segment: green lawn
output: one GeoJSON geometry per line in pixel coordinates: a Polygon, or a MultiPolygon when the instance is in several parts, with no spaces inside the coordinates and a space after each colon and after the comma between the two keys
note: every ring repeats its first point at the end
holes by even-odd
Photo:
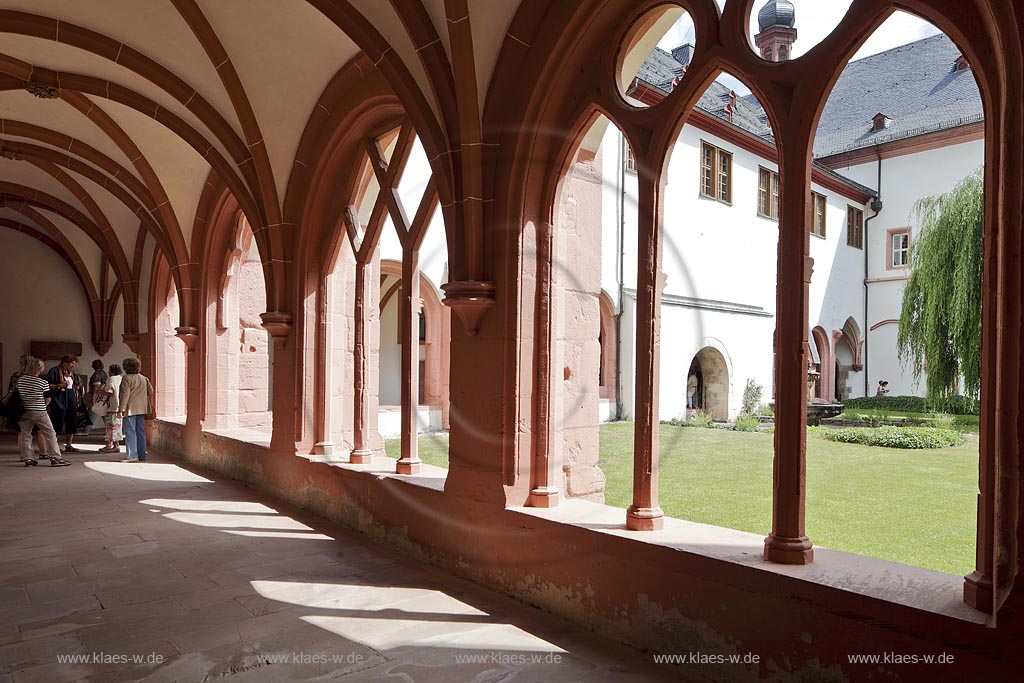
{"type": "MultiPolygon", "coordinates": [[[[974,565],[978,439],[970,437],[964,446],[930,450],[887,449],[809,439],[807,463],[807,534],[818,545],[957,574],[969,573],[974,565]]],[[[772,435],[661,425],[660,504],[668,516],[763,534],[771,529],[772,435]]],[[[601,426],[600,464],[607,478],[606,503],[624,508],[631,503],[633,423],[614,423],[601,426]]],[[[432,464],[447,466],[447,437],[430,435],[420,439],[420,458],[432,464]]],[[[388,455],[397,458],[398,440],[387,441],[388,455]]]]}
{"type": "MultiPolygon", "coordinates": [[[[924,422],[928,426],[934,422],[935,414],[905,411],[888,411],[881,409],[850,409],[844,414],[858,414],[864,416],[871,416],[891,420],[897,420],[904,418],[911,420],[924,422]]],[[[961,432],[979,434],[979,415],[955,415],[953,427],[961,432]]]]}
{"type": "MultiPolygon", "coordinates": [[[[445,468],[448,468],[448,435],[444,432],[434,434],[422,434],[419,439],[419,457],[423,462],[445,468]]],[[[385,443],[385,452],[387,456],[397,460],[400,456],[401,444],[400,439],[387,439],[385,443]]]]}

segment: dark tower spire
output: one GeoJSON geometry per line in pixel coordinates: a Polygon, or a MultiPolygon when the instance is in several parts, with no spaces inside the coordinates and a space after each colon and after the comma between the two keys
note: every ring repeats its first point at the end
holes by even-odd
{"type": "Polygon", "coordinates": [[[795,7],[789,0],[769,0],[761,9],[758,14],[759,33],[755,37],[755,43],[762,57],[769,61],[784,61],[790,59],[792,52],[792,46],[797,38],[795,7]]]}

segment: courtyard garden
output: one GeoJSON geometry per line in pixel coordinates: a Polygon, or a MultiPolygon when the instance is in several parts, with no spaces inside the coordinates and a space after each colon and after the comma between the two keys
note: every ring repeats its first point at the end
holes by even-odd
{"type": "MultiPolygon", "coordinates": [[[[970,573],[974,564],[978,454],[977,436],[968,433],[959,445],[924,449],[889,448],[831,441],[816,437],[813,430],[807,441],[807,534],[816,545],[956,574],[970,573]]],[[[665,424],[661,425],[660,505],[668,516],[765,535],[770,531],[771,515],[773,437],[770,433],[707,429],[665,424]]],[[[621,422],[600,425],[600,465],[607,478],[605,503],[626,509],[632,500],[633,423],[621,422]]],[[[429,463],[447,468],[448,443],[446,435],[425,435],[420,438],[420,458],[429,463]]],[[[386,442],[388,456],[398,458],[399,441],[386,442]]]]}

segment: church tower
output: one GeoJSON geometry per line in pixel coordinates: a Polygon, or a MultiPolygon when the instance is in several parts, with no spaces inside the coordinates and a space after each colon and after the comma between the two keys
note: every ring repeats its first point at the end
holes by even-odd
{"type": "Polygon", "coordinates": [[[795,27],[795,6],[788,0],[769,0],[758,14],[759,33],[754,38],[757,47],[762,57],[769,61],[785,61],[791,58],[793,44],[797,38],[797,31],[795,27]]]}

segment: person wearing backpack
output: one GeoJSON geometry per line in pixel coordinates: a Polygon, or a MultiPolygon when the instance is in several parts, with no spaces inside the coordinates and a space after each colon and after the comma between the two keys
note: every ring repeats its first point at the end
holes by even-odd
{"type": "Polygon", "coordinates": [[[67,466],[71,463],[62,458],[54,429],[47,411],[48,398],[44,395],[49,391],[49,383],[40,377],[44,369],[44,363],[35,357],[27,356],[21,365],[21,373],[17,379],[17,393],[24,411],[19,420],[21,453],[25,466],[33,466],[39,464],[32,456],[32,432],[34,427],[38,427],[43,436],[46,449],[44,457],[48,457],[52,466],[67,466]]]}

